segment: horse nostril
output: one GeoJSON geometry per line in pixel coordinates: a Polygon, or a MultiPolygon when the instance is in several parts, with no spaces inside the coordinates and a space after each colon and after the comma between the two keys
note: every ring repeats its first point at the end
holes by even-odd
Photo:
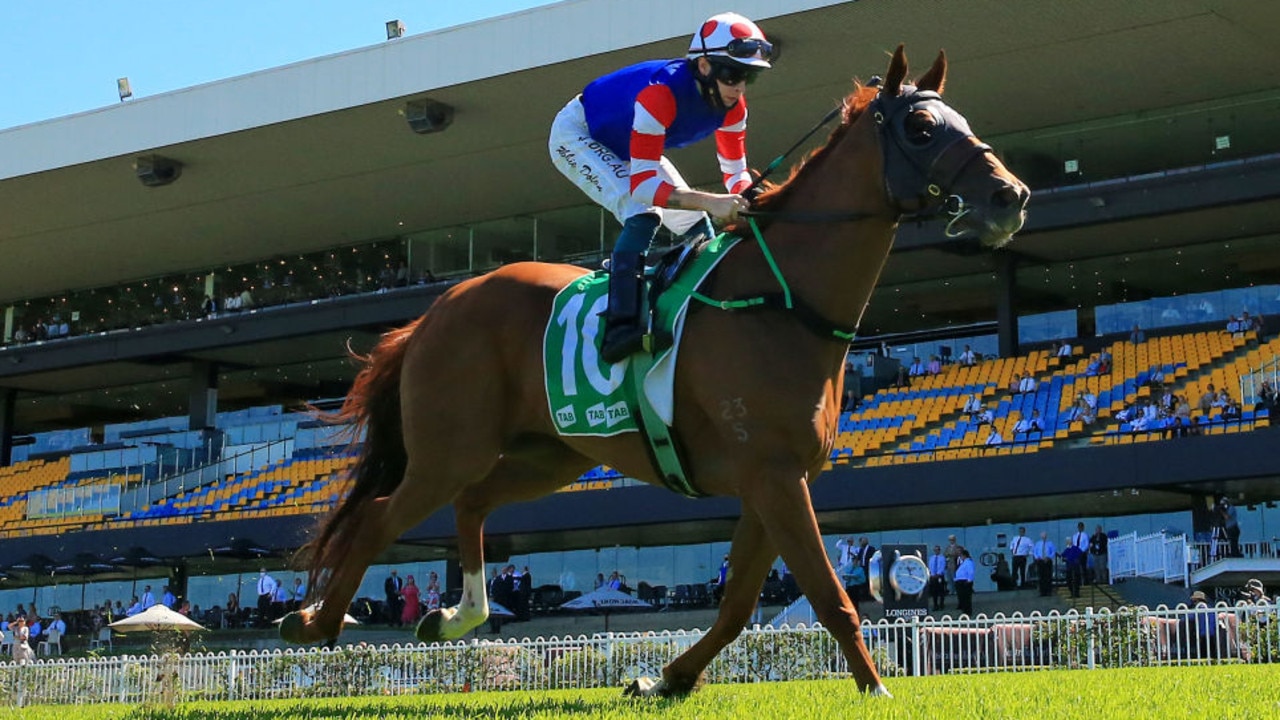
{"type": "Polygon", "coordinates": [[[992,205],[1002,209],[1007,208],[1018,203],[1021,198],[1020,193],[1013,188],[1010,184],[1006,184],[1006,186],[1001,188],[994,193],[992,193],[991,200],[992,205]]]}

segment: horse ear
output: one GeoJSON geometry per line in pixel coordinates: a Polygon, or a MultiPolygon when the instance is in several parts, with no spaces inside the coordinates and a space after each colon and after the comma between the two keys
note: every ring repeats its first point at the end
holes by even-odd
{"type": "Polygon", "coordinates": [[[892,57],[885,79],[882,92],[887,96],[892,97],[900,94],[902,83],[906,76],[907,70],[907,60],[905,54],[904,45],[900,44],[896,49],[892,57]]]}
{"type": "Polygon", "coordinates": [[[947,64],[945,51],[940,51],[929,71],[919,80],[918,85],[919,89],[923,91],[932,91],[941,95],[944,90],[946,76],[947,64]]]}

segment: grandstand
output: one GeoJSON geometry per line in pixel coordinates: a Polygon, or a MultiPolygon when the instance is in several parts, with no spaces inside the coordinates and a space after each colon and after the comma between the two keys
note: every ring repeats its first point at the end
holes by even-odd
{"type": "MultiPolygon", "coordinates": [[[[181,566],[183,577],[235,572],[211,550],[251,536],[281,560],[343,492],[353,450],[339,429],[317,422],[307,404],[342,396],[353,374],[345,349],[366,350],[381,331],[415,317],[455,281],[522,258],[594,265],[612,241],[614,222],[583,202],[546,162],[545,129],[558,107],[604,67],[681,52],[687,31],[720,7],[712,2],[657,0],[645,24],[623,0],[587,0],[422,35],[0,133],[0,216],[18,219],[0,229],[0,304],[6,308],[0,367],[0,567],[38,553],[58,559],[141,546],[163,554],[167,565],[131,571],[155,577],[181,566]],[[405,103],[425,96],[457,107],[456,120],[442,134],[417,135],[404,124],[405,103]],[[148,189],[137,181],[131,161],[154,152],[190,165],[172,186],[148,189]],[[202,298],[253,297],[238,310],[204,311],[202,298]],[[539,87],[511,114],[514,91],[539,87]],[[499,38],[510,53],[482,53],[499,38]]],[[[1163,5],[1091,1],[1069,13],[984,1],[938,7],[926,28],[900,4],[745,0],[739,6],[788,48],[776,70],[751,88],[751,156],[759,166],[791,144],[860,78],[884,70],[884,51],[903,41],[919,66],[945,43],[954,101],[1034,192],[1027,228],[1005,252],[986,252],[946,239],[938,226],[904,226],[867,311],[846,378],[860,404],[842,416],[827,470],[812,490],[824,531],[928,542],[958,531],[975,547],[993,547],[1014,523],[1109,522],[1207,532],[1206,498],[1225,492],[1238,500],[1251,541],[1269,548],[1280,466],[1269,449],[1270,408],[1257,407],[1259,371],[1276,365],[1280,261],[1271,249],[1280,227],[1280,145],[1268,121],[1280,107],[1280,93],[1256,70],[1272,60],[1250,30],[1280,22],[1280,8],[1241,0],[1163,5]],[[1162,427],[1139,430],[1116,414],[1166,391],[1189,397],[1199,438],[1174,437],[1162,427]],[[899,357],[938,355],[968,343],[985,357],[895,386],[899,357]],[[1244,403],[1237,417],[1197,407],[1209,383],[1244,403]],[[987,446],[988,428],[963,410],[971,395],[988,408],[1004,442],[987,446]],[[1228,318],[1244,311],[1267,318],[1261,329],[1227,332],[1228,318]],[[1167,46],[1195,59],[1168,81],[1167,46]],[[1014,434],[1015,424],[1035,411],[1043,430],[1014,434]],[[1010,389],[1026,373],[1037,381],[1033,393],[1010,389]],[[1069,358],[1049,352],[1054,340],[1072,345],[1069,358]],[[1078,410],[1082,392],[1094,400],[1087,421],[1078,410]],[[1104,372],[1090,366],[1104,350],[1112,359],[1104,372]]],[[[529,558],[542,578],[572,567],[583,580],[613,562],[664,586],[697,583],[712,575],[739,507],[720,498],[692,503],[600,467],[554,496],[498,513],[487,523],[490,559],[529,558]]],[[[440,561],[453,573],[451,515],[442,511],[405,536],[386,562],[440,561]]],[[[694,185],[718,180],[706,151],[674,155],[694,185]]],[[[42,582],[13,571],[9,585],[42,582]]]]}

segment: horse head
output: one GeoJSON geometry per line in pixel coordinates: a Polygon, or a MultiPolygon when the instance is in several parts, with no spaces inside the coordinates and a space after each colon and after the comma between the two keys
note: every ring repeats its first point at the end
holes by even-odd
{"type": "Polygon", "coordinates": [[[947,68],[945,53],[940,51],[930,70],[914,86],[905,83],[908,68],[904,49],[901,45],[895,50],[882,86],[866,112],[878,126],[883,154],[883,170],[888,199],[892,207],[908,219],[939,217],[947,219],[947,237],[975,237],[988,247],[1002,247],[1022,226],[1030,191],[971,131],[965,118],[942,100],[947,68]]]}

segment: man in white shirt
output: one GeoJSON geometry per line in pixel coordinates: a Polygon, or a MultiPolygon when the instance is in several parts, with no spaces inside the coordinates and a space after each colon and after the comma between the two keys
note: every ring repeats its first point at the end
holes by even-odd
{"type": "Polygon", "coordinates": [[[1026,580],[1027,564],[1032,555],[1033,543],[1031,539],[1026,536],[1026,527],[1019,527],[1017,536],[1009,542],[1008,547],[1013,558],[1012,565],[1012,575],[1019,589],[1026,586],[1026,580]]]}
{"type": "Polygon", "coordinates": [[[857,545],[855,540],[851,537],[847,537],[838,540],[836,544],[837,557],[836,574],[842,577],[850,573],[854,563],[854,556],[857,550],[857,545]]]}
{"type": "Polygon", "coordinates": [[[932,603],[932,610],[944,610],[944,600],[947,592],[946,583],[946,560],[940,545],[934,545],[933,551],[928,560],[928,566],[930,575],[929,582],[929,592],[932,603]]]}
{"type": "Polygon", "coordinates": [[[1033,546],[1033,556],[1036,567],[1039,592],[1040,596],[1045,597],[1051,595],[1054,570],[1054,563],[1057,553],[1054,543],[1048,539],[1048,532],[1042,532],[1039,540],[1033,546]]]}
{"type": "Polygon", "coordinates": [[[995,426],[991,425],[990,431],[986,440],[985,444],[989,446],[995,446],[1003,443],[1003,437],[995,426]]]}
{"type": "Polygon", "coordinates": [[[964,351],[958,356],[958,361],[961,365],[970,366],[976,364],[976,356],[970,346],[966,344],[964,347],[964,351]]]}
{"type": "Polygon", "coordinates": [[[1034,393],[1038,386],[1037,382],[1030,372],[1026,372],[1019,384],[1019,392],[1024,393],[1034,393]]]}
{"type": "Polygon", "coordinates": [[[141,609],[145,610],[156,604],[156,601],[150,585],[146,585],[141,599],[141,609]]]}
{"type": "Polygon", "coordinates": [[[131,617],[143,612],[143,607],[138,597],[134,596],[132,604],[129,607],[123,614],[127,617],[131,617]]]}
{"type": "Polygon", "coordinates": [[[268,574],[266,568],[260,568],[260,573],[257,583],[257,592],[258,596],[257,607],[258,613],[257,622],[259,627],[264,627],[271,621],[271,605],[273,601],[278,583],[272,576],[268,574]]]}

